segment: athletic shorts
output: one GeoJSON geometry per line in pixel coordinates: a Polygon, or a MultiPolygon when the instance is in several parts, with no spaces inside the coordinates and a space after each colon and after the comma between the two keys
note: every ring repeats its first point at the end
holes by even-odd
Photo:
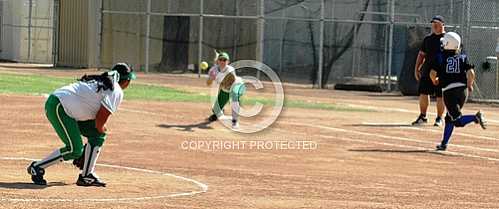
{"type": "Polygon", "coordinates": [[[418,93],[420,94],[424,94],[438,97],[442,97],[442,89],[439,87],[434,85],[429,77],[422,77],[419,82],[418,93]]]}

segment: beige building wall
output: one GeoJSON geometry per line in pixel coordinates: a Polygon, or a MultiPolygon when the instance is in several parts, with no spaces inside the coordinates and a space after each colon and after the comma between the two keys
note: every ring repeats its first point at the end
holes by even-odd
{"type": "Polygon", "coordinates": [[[59,24],[58,50],[57,66],[83,67],[88,67],[88,30],[89,26],[88,19],[88,13],[89,1],[85,0],[64,0],[60,2],[60,13],[59,24]]]}

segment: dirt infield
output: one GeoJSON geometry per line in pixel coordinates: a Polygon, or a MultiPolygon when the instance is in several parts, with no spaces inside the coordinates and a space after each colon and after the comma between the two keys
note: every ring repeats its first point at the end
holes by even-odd
{"type": "MultiPolygon", "coordinates": [[[[476,104],[467,104],[464,113],[473,113],[479,109],[483,110],[490,122],[488,130],[482,131],[476,123],[456,130],[448,152],[434,152],[434,147],[440,140],[442,129],[428,125],[416,127],[407,125],[417,116],[417,102],[415,98],[386,94],[311,89],[301,86],[285,85],[286,98],[319,101],[374,110],[370,112],[314,110],[286,107],[276,123],[264,131],[256,134],[240,134],[232,132],[218,123],[207,124],[203,120],[208,116],[209,104],[169,102],[124,101],[118,113],[111,118],[108,127],[110,131],[96,169],[98,175],[110,185],[105,188],[82,188],[74,185],[79,171],[68,164],[61,164],[47,169],[48,187],[33,186],[25,169],[31,158],[41,158],[62,144],[44,116],[43,105],[45,100],[43,96],[0,94],[0,164],[0,208],[204,208],[208,209],[265,208],[499,208],[499,114],[496,107],[476,104]]],[[[158,84],[195,91],[210,91],[197,76],[140,74],[138,82],[158,84]]],[[[31,74],[47,74],[61,76],[77,76],[86,71],[58,71],[3,66],[0,70],[31,74]]],[[[436,111],[432,104],[430,111],[436,111]]]]}

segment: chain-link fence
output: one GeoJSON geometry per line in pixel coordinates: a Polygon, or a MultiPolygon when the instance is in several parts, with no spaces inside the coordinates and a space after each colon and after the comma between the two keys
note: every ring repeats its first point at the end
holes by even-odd
{"type": "Polygon", "coordinates": [[[496,55],[494,53],[496,47],[494,43],[499,37],[499,1],[487,1],[469,0],[466,8],[467,16],[466,25],[463,29],[463,33],[466,34],[465,41],[465,46],[472,62],[476,64],[477,75],[476,82],[476,90],[473,95],[473,98],[486,100],[493,99],[499,99],[499,70],[493,60],[487,58],[487,57],[496,55]]]}
{"type": "Polygon", "coordinates": [[[415,59],[423,38],[431,32],[429,21],[432,16],[439,14],[445,17],[447,31],[456,31],[463,36],[465,48],[477,66],[493,53],[494,44],[499,31],[497,27],[499,10],[497,0],[429,0],[421,1],[399,0],[217,0],[166,1],[151,0],[148,8],[148,1],[114,0],[103,0],[104,9],[102,64],[109,65],[119,59],[127,60],[133,62],[142,69],[164,72],[198,72],[197,65],[200,61],[213,60],[214,50],[228,51],[233,60],[250,59],[261,60],[277,72],[284,81],[326,86],[330,84],[351,84],[372,85],[391,90],[398,88],[405,93],[415,93],[417,85],[413,75],[415,59]],[[144,37],[149,30],[149,43],[147,61],[144,46],[148,44],[144,37]],[[150,14],[149,29],[147,25],[147,14],[150,14]],[[130,45],[129,51],[124,49],[130,45]],[[116,43],[109,46],[108,42],[116,43]]]}
{"type": "MultiPolygon", "coordinates": [[[[485,99],[498,99],[498,88],[488,91],[489,87],[498,86],[497,68],[485,68],[486,56],[494,56],[494,47],[499,34],[499,2],[495,0],[423,0],[419,1],[405,0],[96,0],[101,7],[96,9],[100,40],[96,50],[98,66],[107,67],[118,61],[128,61],[138,70],[177,73],[202,73],[197,66],[202,61],[213,62],[215,49],[229,52],[233,61],[249,59],[262,61],[278,73],[283,81],[307,84],[325,88],[338,84],[372,86],[382,90],[399,90],[405,94],[416,94],[417,85],[414,76],[414,64],[424,36],[431,32],[430,18],[438,14],[445,17],[446,31],[455,31],[462,35],[465,50],[477,68],[477,90],[473,97],[485,99]]],[[[50,19],[54,16],[51,7],[55,0],[3,0],[2,19],[2,50],[10,49],[30,52],[25,60],[50,60],[50,58],[37,58],[41,55],[51,57],[52,38],[46,38],[44,43],[40,34],[47,33],[48,37],[53,29],[50,19]],[[14,47],[4,36],[13,36],[15,30],[24,30],[29,36],[23,38],[19,47],[14,47]],[[49,49],[46,53],[33,53],[33,49],[49,49]],[[43,11],[48,15],[41,15],[43,5],[49,8],[43,11]],[[16,7],[5,10],[5,6],[16,7]]]]}

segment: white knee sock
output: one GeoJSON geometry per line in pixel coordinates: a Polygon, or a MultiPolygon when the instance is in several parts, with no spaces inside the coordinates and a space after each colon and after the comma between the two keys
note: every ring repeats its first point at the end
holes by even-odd
{"type": "Polygon", "coordinates": [[[88,143],[86,146],[85,153],[84,166],[81,174],[83,175],[81,176],[85,176],[91,173],[93,174],[95,170],[96,162],[99,156],[101,148],[100,146],[90,146],[88,143]]]}
{"type": "Polygon", "coordinates": [[[240,108],[239,103],[240,102],[236,101],[231,103],[232,109],[232,120],[233,120],[237,121],[238,119],[240,108]]]}
{"type": "Polygon", "coordinates": [[[56,149],[50,154],[42,160],[35,163],[34,166],[37,166],[41,168],[46,168],[53,165],[63,161],[63,159],[59,149],[56,149]]]}

